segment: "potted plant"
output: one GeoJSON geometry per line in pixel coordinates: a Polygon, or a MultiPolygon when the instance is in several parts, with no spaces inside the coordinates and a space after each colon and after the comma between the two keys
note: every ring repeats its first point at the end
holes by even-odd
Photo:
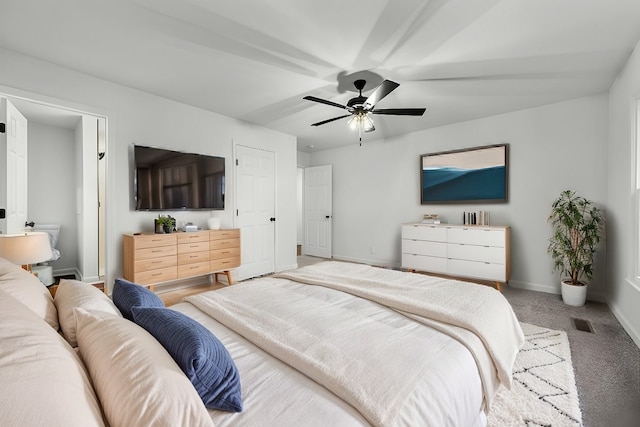
{"type": "Polygon", "coordinates": [[[553,233],[549,241],[548,252],[554,260],[554,271],[559,270],[562,275],[569,275],[561,280],[561,288],[563,300],[566,304],[577,306],[584,305],[587,291],[587,282],[591,279],[593,272],[593,262],[594,254],[602,237],[603,221],[600,209],[594,206],[592,202],[582,197],[576,195],[575,191],[565,190],[560,195],[553,203],[551,213],[548,220],[552,225],[553,233]]]}
{"type": "Polygon", "coordinates": [[[170,216],[159,216],[155,220],[155,233],[171,233],[175,226],[174,218],[170,216]]]}

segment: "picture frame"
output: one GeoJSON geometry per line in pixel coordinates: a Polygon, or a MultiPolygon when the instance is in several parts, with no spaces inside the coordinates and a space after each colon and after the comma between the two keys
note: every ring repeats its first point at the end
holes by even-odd
{"type": "Polygon", "coordinates": [[[420,157],[420,192],[421,204],[470,203],[504,203],[508,201],[508,158],[509,146],[507,143],[423,154],[420,157]]]}

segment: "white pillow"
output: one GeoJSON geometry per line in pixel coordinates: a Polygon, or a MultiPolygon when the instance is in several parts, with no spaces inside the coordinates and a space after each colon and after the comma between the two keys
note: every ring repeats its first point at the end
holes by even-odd
{"type": "Polygon", "coordinates": [[[91,376],[108,422],[113,426],[152,426],[156,427],[191,426],[213,426],[213,423],[200,397],[191,383],[164,348],[146,331],[134,323],[115,315],[97,311],[90,312],[76,307],[76,336],[80,353],[91,376]]]}
{"type": "Polygon", "coordinates": [[[102,311],[120,316],[122,315],[119,310],[107,295],[95,287],[82,281],[61,279],[55,295],[54,302],[57,309],[60,326],[65,338],[73,347],[77,347],[76,334],[76,324],[74,308],[78,307],[93,311],[102,311]]]}
{"type": "Polygon", "coordinates": [[[0,258],[0,288],[22,303],[31,310],[39,317],[44,320],[53,328],[57,331],[59,327],[57,313],[52,297],[48,289],[32,274],[3,258],[0,258]]]}
{"type": "Polygon", "coordinates": [[[104,426],[102,412],[88,375],[79,357],[64,339],[46,323],[21,303],[4,291],[0,290],[0,311],[1,315],[0,328],[0,425],[8,426],[104,426]]]}

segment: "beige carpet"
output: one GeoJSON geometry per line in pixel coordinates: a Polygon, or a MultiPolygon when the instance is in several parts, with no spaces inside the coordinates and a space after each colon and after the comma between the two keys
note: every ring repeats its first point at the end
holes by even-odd
{"type": "Polygon", "coordinates": [[[527,341],[516,357],[513,375],[513,385],[511,390],[501,389],[488,418],[488,425],[492,427],[513,426],[583,426],[567,334],[563,331],[548,329],[525,323],[520,323],[527,341]]]}

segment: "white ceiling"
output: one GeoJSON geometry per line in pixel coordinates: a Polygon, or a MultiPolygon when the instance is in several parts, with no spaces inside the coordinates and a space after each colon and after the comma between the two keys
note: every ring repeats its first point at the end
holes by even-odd
{"type": "Polygon", "coordinates": [[[424,117],[374,116],[377,131],[364,136],[363,141],[394,136],[427,128],[603,92],[608,89],[640,37],[640,0],[271,0],[0,0],[0,46],[91,75],[297,136],[299,149],[309,151],[356,143],[358,134],[349,130],[344,119],[314,128],[309,124],[344,114],[343,110],[301,99],[308,94],[343,104],[354,95],[352,81],[361,76],[368,80],[365,95],[385,78],[401,83],[399,87],[376,106],[380,108],[427,107],[424,117]]]}

